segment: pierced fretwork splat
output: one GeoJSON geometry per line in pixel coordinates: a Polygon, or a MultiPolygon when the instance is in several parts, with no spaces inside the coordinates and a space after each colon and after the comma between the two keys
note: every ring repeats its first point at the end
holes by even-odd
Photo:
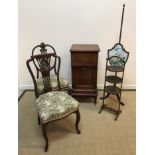
{"type": "Polygon", "coordinates": [[[42,55],[38,55],[34,56],[35,59],[38,64],[37,67],[38,71],[40,71],[42,76],[42,80],[44,85],[44,91],[46,92],[50,90],[52,90],[50,78],[50,72],[54,67],[53,65],[52,67],[50,66],[51,60],[51,56],[53,56],[53,54],[40,54],[42,55]]]}

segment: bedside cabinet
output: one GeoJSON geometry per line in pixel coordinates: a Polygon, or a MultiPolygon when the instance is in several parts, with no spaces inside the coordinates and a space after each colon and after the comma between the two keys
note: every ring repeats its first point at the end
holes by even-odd
{"type": "Polygon", "coordinates": [[[72,81],[72,88],[70,92],[70,94],[74,97],[93,97],[95,101],[95,105],[96,104],[97,94],[97,75],[98,57],[98,53],[100,50],[98,45],[94,44],[73,44],[71,47],[70,51],[71,53],[71,63],[72,81]]]}

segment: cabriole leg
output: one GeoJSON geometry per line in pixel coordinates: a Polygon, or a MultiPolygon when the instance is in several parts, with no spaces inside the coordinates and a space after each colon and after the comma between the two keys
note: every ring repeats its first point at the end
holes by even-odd
{"type": "Polygon", "coordinates": [[[76,121],[75,125],[77,133],[78,134],[82,133],[81,132],[78,127],[80,120],[80,113],[78,109],[75,113],[76,115],[76,121]]]}
{"type": "Polygon", "coordinates": [[[120,105],[121,103],[119,95],[118,94],[116,95],[118,100],[119,104],[118,110],[116,114],[115,121],[116,121],[119,115],[122,111],[120,109],[120,105]]]}
{"type": "MultiPolygon", "coordinates": [[[[103,99],[101,108],[99,112],[97,113],[101,113],[104,107],[105,94],[105,90],[103,94],[103,99]]],[[[108,96],[109,96],[109,95],[108,94],[108,96]]]]}
{"type": "Polygon", "coordinates": [[[42,124],[42,131],[45,141],[45,148],[44,149],[46,153],[48,150],[48,140],[46,128],[47,128],[47,124],[42,124]]]}
{"type": "Polygon", "coordinates": [[[121,101],[121,97],[117,94],[117,96],[116,94],[117,98],[120,102],[120,104],[124,106],[125,104],[121,101]]]}
{"type": "Polygon", "coordinates": [[[40,125],[40,118],[38,114],[38,125],[40,125]]]}

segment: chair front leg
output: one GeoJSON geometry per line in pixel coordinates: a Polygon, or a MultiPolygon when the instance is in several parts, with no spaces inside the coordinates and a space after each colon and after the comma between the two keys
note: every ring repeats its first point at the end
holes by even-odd
{"type": "Polygon", "coordinates": [[[82,133],[81,132],[78,127],[80,120],[80,113],[78,109],[76,112],[75,110],[76,117],[76,121],[75,125],[77,133],[78,134],[82,133]]]}
{"type": "Polygon", "coordinates": [[[38,125],[40,125],[40,118],[38,114],[38,125]]]}
{"type": "Polygon", "coordinates": [[[42,131],[45,141],[45,149],[44,149],[46,153],[48,150],[48,140],[46,128],[47,128],[47,124],[42,124],[42,131]]]}

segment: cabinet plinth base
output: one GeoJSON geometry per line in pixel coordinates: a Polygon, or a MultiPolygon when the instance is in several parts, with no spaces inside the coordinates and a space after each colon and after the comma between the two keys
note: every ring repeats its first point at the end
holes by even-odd
{"type": "Polygon", "coordinates": [[[70,95],[76,98],[90,97],[94,98],[95,104],[96,104],[97,97],[98,93],[97,95],[97,90],[83,90],[83,89],[81,90],[77,89],[79,90],[73,89],[70,90],[70,95]]]}

